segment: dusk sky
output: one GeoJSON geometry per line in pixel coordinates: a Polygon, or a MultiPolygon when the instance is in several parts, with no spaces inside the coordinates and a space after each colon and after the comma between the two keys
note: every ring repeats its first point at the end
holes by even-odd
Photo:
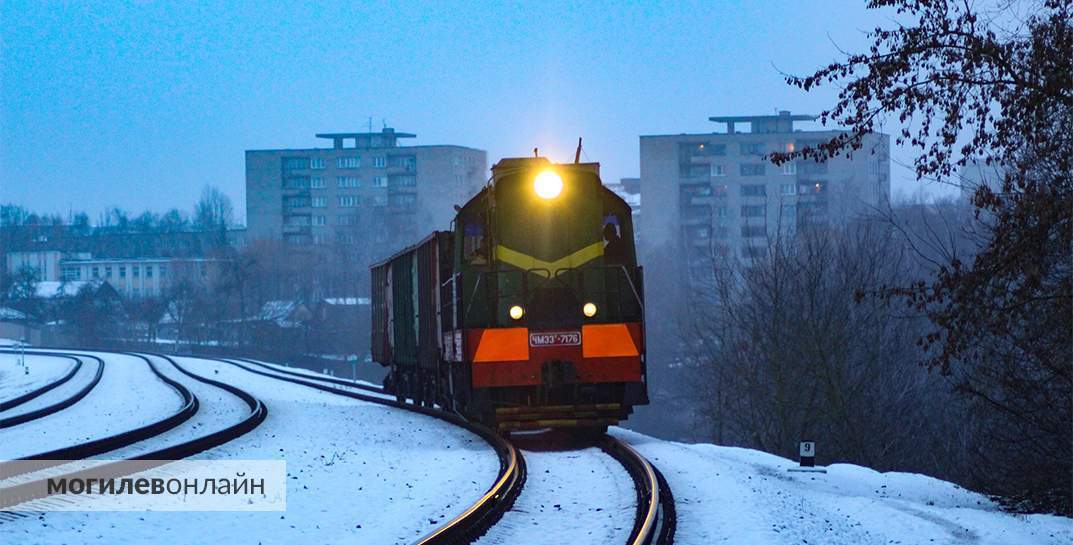
{"type": "MultiPolygon", "coordinates": [[[[857,51],[865,45],[864,30],[885,22],[890,13],[866,12],[862,2],[642,2],[630,7],[609,3],[313,3],[286,6],[261,2],[144,3],[28,2],[7,0],[0,5],[2,101],[0,112],[0,200],[47,212],[88,211],[92,218],[112,204],[131,210],[190,209],[204,184],[218,186],[233,198],[238,219],[244,218],[244,150],[331,145],[313,137],[316,132],[361,131],[386,125],[419,136],[406,144],[456,144],[486,149],[490,164],[501,157],[528,155],[535,146],[555,160],[570,160],[578,135],[585,138],[585,159],[602,163],[605,181],[638,174],[638,135],[722,130],[708,116],[768,114],[783,108],[798,113],[817,113],[834,100],[834,88],[807,94],[785,85],[779,72],[805,73],[839,57],[838,47],[857,51]]],[[[905,167],[892,163],[892,193],[906,195],[923,187],[905,167]]],[[[893,160],[910,163],[910,154],[894,149],[893,160]]]]}

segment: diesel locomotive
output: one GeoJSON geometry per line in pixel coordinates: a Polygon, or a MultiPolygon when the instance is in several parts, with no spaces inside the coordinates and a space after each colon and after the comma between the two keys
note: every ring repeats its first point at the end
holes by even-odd
{"type": "Polygon", "coordinates": [[[637,261],[630,205],[601,183],[598,163],[553,163],[543,157],[503,159],[493,167],[490,183],[459,208],[449,231],[438,231],[372,267],[372,359],[390,369],[383,385],[401,401],[439,406],[502,431],[574,427],[599,430],[625,419],[636,405],[648,404],[645,357],[643,276],[637,261]]]}

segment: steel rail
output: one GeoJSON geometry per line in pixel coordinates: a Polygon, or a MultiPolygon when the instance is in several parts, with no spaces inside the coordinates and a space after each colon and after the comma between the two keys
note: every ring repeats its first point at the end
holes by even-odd
{"type": "Polygon", "coordinates": [[[276,372],[296,377],[321,381],[359,389],[381,394],[382,395],[390,395],[385,392],[383,388],[375,385],[359,383],[355,381],[331,376],[319,376],[302,373],[283,368],[263,362],[246,358],[230,357],[226,359],[239,361],[267,369],[276,372]]]}
{"type": "MultiPolygon", "coordinates": [[[[0,463],[0,473],[6,478],[27,472],[58,465],[54,462],[85,459],[100,454],[122,448],[164,433],[184,423],[197,413],[200,405],[196,396],[185,386],[164,374],[146,357],[135,354],[130,355],[143,360],[160,380],[176,391],[183,403],[179,410],[169,416],[155,422],[112,435],[49,451],[22,457],[16,460],[36,460],[53,462],[34,467],[30,464],[19,464],[20,471],[15,472],[3,467],[7,463],[0,463]]],[[[93,357],[87,354],[71,353],[83,357],[93,357]]]]}
{"type": "MultiPolygon", "coordinates": [[[[98,366],[95,374],[88,383],[70,397],[45,407],[8,417],[0,419],[0,429],[11,427],[56,413],[75,404],[87,395],[99,382],[102,376],[105,365],[102,359],[91,356],[84,356],[97,361],[98,366]]],[[[38,352],[35,354],[46,355],[63,355],[59,353],[47,352],[38,352]]],[[[0,353],[11,354],[15,351],[2,350],[0,353]]]]}
{"type": "MultiPolygon", "coordinates": [[[[235,358],[213,358],[202,356],[192,356],[197,358],[223,361],[252,373],[275,379],[302,385],[333,394],[411,411],[433,417],[461,427],[478,435],[495,449],[500,460],[500,470],[495,482],[478,500],[462,512],[414,542],[417,545],[469,544],[482,536],[511,506],[524,485],[526,472],[524,459],[513,444],[484,426],[470,422],[452,413],[337,388],[321,383],[325,382],[347,386],[356,386],[348,381],[328,377],[303,376],[299,373],[282,373],[277,369],[267,365],[235,358]],[[270,370],[266,371],[242,364],[246,363],[270,370]]],[[[366,387],[374,392],[376,387],[366,387]]]]}
{"type": "MultiPolygon", "coordinates": [[[[72,360],[74,364],[65,374],[54,380],[40,387],[3,401],[0,401],[0,411],[5,411],[25,403],[65,383],[73,377],[82,368],[82,361],[77,358],[69,356],[49,356],[52,357],[72,360]]],[[[6,351],[2,353],[17,353],[6,351]]]]}
{"type": "MultiPolygon", "coordinates": [[[[672,545],[675,532],[677,519],[673,495],[669,486],[661,473],[645,458],[627,443],[610,436],[601,436],[599,447],[623,466],[634,480],[637,493],[638,514],[626,545],[672,545]]],[[[275,372],[306,379],[383,393],[381,388],[364,384],[357,384],[352,381],[329,376],[317,376],[283,369],[261,362],[244,358],[228,358],[248,363],[275,372]]],[[[433,541],[420,541],[417,543],[436,543],[433,541]]],[[[455,518],[465,517],[467,513],[462,513],[455,518]]],[[[406,403],[406,408],[416,407],[406,403]]],[[[436,537],[431,533],[425,538],[436,537]]]]}
{"type": "MultiPolygon", "coordinates": [[[[165,464],[176,459],[185,458],[224,444],[254,429],[266,419],[268,410],[264,403],[247,392],[231,385],[195,374],[184,368],[168,356],[159,354],[148,354],[166,360],[183,374],[197,381],[223,389],[244,401],[250,409],[249,414],[239,422],[206,435],[156,450],[95,467],[91,470],[76,471],[59,476],[51,476],[52,479],[85,476],[98,477],[102,475],[120,476],[129,472],[124,463],[135,460],[151,462],[148,467],[165,464]]],[[[43,492],[47,479],[39,479],[0,489],[0,509],[46,496],[43,492]]],[[[93,349],[93,352],[136,355],[131,353],[93,349]]],[[[94,454],[84,456],[75,449],[73,457],[86,458],[94,454]]],[[[142,439],[151,438],[157,434],[150,434],[142,439]]]]}
{"type": "Polygon", "coordinates": [[[634,480],[637,497],[637,513],[632,531],[627,542],[628,545],[673,545],[676,522],[676,514],[673,497],[665,480],[651,463],[632,447],[623,441],[608,435],[600,443],[600,448],[621,463],[634,480]]]}

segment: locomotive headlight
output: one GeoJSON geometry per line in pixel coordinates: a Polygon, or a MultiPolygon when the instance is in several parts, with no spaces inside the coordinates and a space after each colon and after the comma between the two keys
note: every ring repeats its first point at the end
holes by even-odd
{"type": "Polygon", "coordinates": [[[563,180],[559,175],[549,170],[539,173],[534,180],[534,190],[539,197],[550,200],[559,196],[563,188],[563,180]]]}
{"type": "Polygon", "coordinates": [[[597,311],[597,307],[593,302],[588,302],[583,305],[582,310],[583,314],[587,317],[592,317],[596,315],[597,311]]]}
{"type": "Polygon", "coordinates": [[[517,320],[521,319],[524,315],[524,309],[519,305],[514,305],[509,308],[509,314],[512,319],[517,320]]]}

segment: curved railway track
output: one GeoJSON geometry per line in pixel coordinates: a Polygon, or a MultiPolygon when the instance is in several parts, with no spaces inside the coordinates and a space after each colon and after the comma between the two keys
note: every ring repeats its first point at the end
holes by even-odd
{"type": "MultiPolygon", "coordinates": [[[[82,368],[82,360],[71,356],[50,356],[53,357],[72,360],[74,363],[67,372],[54,380],[37,388],[0,402],[0,412],[8,410],[21,405],[46,393],[70,380],[82,368]]],[[[17,353],[12,351],[2,351],[0,353],[11,354],[17,353]]]]}
{"type": "MultiPolygon", "coordinates": [[[[161,466],[168,460],[184,458],[224,444],[254,429],[266,418],[268,410],[264,403],[247,392],[231,385],[192,373],[167,356],[155,355],[167,361],[183,374],[197,381],[223,389],[240,398],[250,409],[249,414],[239,422],[222,429],[193,439],[96,467],[91,471],[94,478],[106,473],[118,477],[124,473],[121,467],[123,462],[134,460],[147,460],[160,461],[161,466]]],[[[0,488],[0,509],[43,497],[43,478],[0,488]]],[[[67,460],[84,459],[113,449],[102,450],[101,439],[61,449],[67,460]]],[[[164,431],[155,427],[161,422],[124,433],[122,442],[129,444],[154,437],[176,426],[194,414],[190,413],[180,421],[173,423],[164,431]]],[[[190,396],[196,413],[197,399],[184,386],[160,373],[149,359],[139,354],[112,352],[118,354],[133,355],[146,360],[157,374],[170,384],[177,385],[190,396]]],[[[78,470],[58,476],[50,474],[51,478],[63,477],[76,478],[84,474],[78,470]]],[[[12,475],[0,465],[0,477],[6,478],[12,475]]],[[[115,445],[114,449],[126,445],[115,445]]]]}
{"type": "MultiPolygon", "coordinates": [[[[0,430],[44,417],[60,411],[73,405],[85,397],[100,381],[104,370],[105,364],[103,360],[97,357],[88,355],[75,356],[57,352],[27,352],[30,354],[51,356],[72,357],[81,362],[82,356],[97,361],[97,370],[90,381],[72,395],[53,404],[5,418],[0,418],[0,430]]],[[[15,354],[16,351],[4,350],[0,353],[15,354]]]]}
{"type": "Polygon", "coordinates": [[[332,377],[315,377],[284,370],[251,360],[232,358],[207,358],[203,356],[190,356],[225,362],[255,374],[309,387],[333,394],[416,412],[439,419],[466,429],[479,436],[491,445],[498,455],[500,462],[499,474],[491,487],[474,503],[462,512],[414,542],[421,545],[439,545],[471,543],[485,533],[513,504],[525,481],[525,462],[519,451],[511,443],[485,427],[469,422],[454,414],[400,402],[390,399],[342,389],[328,384],[352,387],[384,395],[383,391],[375,387],[332,377]]]}
{"type": "MultiPolygon", "coordinates": [[[[175,391],[183,401],[179,410],[167,417],[152,423],[109,436],[88,441],[75,445],[23,457],[18,460],[68,460],[83,459],[131,445],[135,443],[164,433],[184,423],[199,411],[199,401],[188,388],[164,374],[146,357],[135,354],[130,355],[145,361],[153,373],[175,391]]],[[[85,353],[78,356],[87,356],[85,353]]]]}
{"type": "Polygon", "coordinates": [[[628,545],[669,545],[673,543],[677,520],[673,496],[669,486],[656,468],[638,452],[625,442],[608,435],[601,439],[600,448],[621,463],[634,480],[637,496],[637,512],[633,529],[628,540],[628,545]]]}
{"type": "MultiPolygon", "coordinates": [[[[637,512],[634,525],[626,545],[672,545],[677,521],[673,495],[670,488],[661,474],[647,459],[626,443],[606,434],[599,439],[598,446],[623,466],[634,481],[637,494],[637,512]]],[[[369,391],[387,395],[381,388],[345,379],[327,376],[314,376],[243,358],[229,358],[283,375],[275,378],[300,383],[325,391],[349,395],[343,391],[316,382],[326,383],[369,391]],[[302,380],[291,380],[291,377],[302,380]]],[[[387,404],[438,416],[444,412],[391,401],[387,404]]],[[[417,543],[464,543],[468,541],[420,541],[417,543]]],[[[267,373],[247,369],[270,377],[267,373]]],[[[386,400],[377,398],[374,402],[383,402],[386,400]]],[[[481,535],[471,535],[470,541],[481,535]]],[[[354,396],[364,399],[359,393],[354,396]]]]}

